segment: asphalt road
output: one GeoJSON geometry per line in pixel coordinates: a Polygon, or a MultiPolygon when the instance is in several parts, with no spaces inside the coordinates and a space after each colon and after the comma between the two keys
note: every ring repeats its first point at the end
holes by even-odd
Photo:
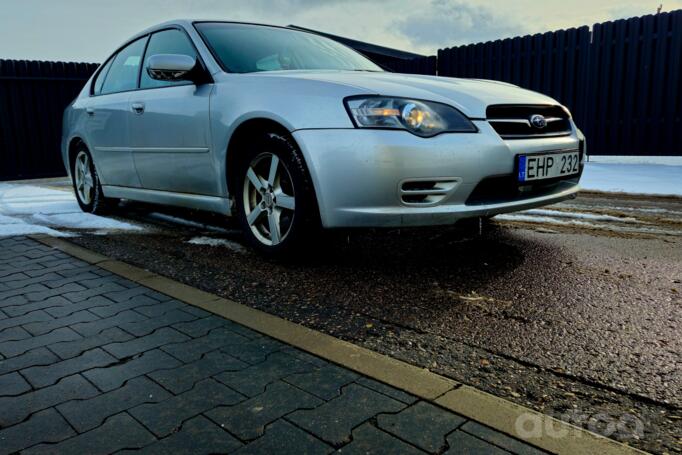
{"type": "Polygon", "coordinates": [[[231,223],[214,216],[136,204],[124,205],[115,216],[148,226],[143,234],[100,235],[84,234],[73,240],[90,248],[423,367],[652,452],[682,452],[682,199],[648,198],[583,194],[578,199],[539,211],[496,219],[480,233],[476,226],[382,231],[338,232],[326,235],[316,253],[288,262],[268,261],[243,247],[243,237],[231,223]],[[197,245],[210,239],[220,245],[197,245]]]}

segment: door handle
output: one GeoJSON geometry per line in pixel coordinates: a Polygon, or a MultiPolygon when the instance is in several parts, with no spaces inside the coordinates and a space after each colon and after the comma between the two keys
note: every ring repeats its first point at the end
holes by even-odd
{"type": "Polygon", "coordinates": [[[87,107],[85,110],[86,112],[89,116],[93,116],[95,114],[95,110],[91,107],[87,107]]]}
{"type": "Polygon", "coordinates": [[[136,102],[134,103],[132,103],[131,107],[133,112],[137,114],[141,114],[144,113],[145,107],[144,103],[136,102]]]}

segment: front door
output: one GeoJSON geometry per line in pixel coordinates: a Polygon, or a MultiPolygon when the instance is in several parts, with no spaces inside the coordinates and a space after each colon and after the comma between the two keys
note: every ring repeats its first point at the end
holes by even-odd
{"type": "Polygon", "coordinates": [[[146,63],[150,56],[160,54],[182,54],[197,58],[197,53],[187,35],[179,29],[169,29],[152,34],[148,45],[140,78],[140,90],[134,92],[129,101],[132,114],[130,127],[134,162],[143,188],[189,194],[212,195],[219,194],[215,168],[210,148],[209,105],[212,84],[196,85],[187,81],[173,82],[153,80],[146,71],[146,63]]]}

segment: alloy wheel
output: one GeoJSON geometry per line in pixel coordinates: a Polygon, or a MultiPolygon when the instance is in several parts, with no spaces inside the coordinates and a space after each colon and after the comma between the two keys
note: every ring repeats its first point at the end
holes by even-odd
{"type": "Polygon", "coordinates": [[[90,204],[93,198],[94,186],[94,180],[91,168],[89,155],[84,151],[80,151],[75,160],[74,169],[76,191],[81,202],[86,205],[90,204]]]}
{"type": "Polygon", "coordinates": [[[295,206],[295,196],[292,178],[286,165],[277,155],[270,153],[262,153],[254,158],[247,169],[244,181],[243,196],[244,208],[247,222],[254,236],[262,243],[269,246],[276,246],[285,240],[291,229],[293,223],[295,206]]]}

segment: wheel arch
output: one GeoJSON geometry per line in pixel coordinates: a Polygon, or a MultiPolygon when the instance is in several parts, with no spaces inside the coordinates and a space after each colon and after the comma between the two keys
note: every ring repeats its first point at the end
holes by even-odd
{"type": "MultiPolygon", "coordinates": [[[[270,118],[262,117],[257,117],[245,120],[235,128],[228,143],[225,160],[225,173],[228,195],[232,196],[237,193],[235,187],[237,179],[235,172],[240,154],[240,147],[255,135],[270,133],[280,134],[287,137],[300,151],[300,148],[293,137],[289,129],[279,122],[270,118]]],[[[309,174],[308,167],[304,160],[304,164],[309,174]]]]}
{"type": "Polygon", "coordinates": [[[76,157],[76,153],[80,145],[81,146],[85,146],[89,151],[89,148],[84,140],[79,136],[74,136],[69,140],[67,148],[68,164],[68,170],[67,168],[68,175],[71,175],[74,163],[76,157]]]}
{"type": "Polygon", "coordinates": [[[309,195],[313,205],[315,223],[321,223],[320,216],[320,203],[315,181],[305,155],[306,154],[289,129],[281,123],[269,118],[257,117],[259,118],[251,118],[241,123],[234,131],[229,141],[225,160],[225,175],[229,197],[238,197],[239,192],[236,187],[236,183],[239,179],[236,174],[237,165],[240,155],[239,151],[241,144],[258,134],[274,133],[286,137],[297,151],[304,171],[307,175],[312,193],[309,195]]]}

